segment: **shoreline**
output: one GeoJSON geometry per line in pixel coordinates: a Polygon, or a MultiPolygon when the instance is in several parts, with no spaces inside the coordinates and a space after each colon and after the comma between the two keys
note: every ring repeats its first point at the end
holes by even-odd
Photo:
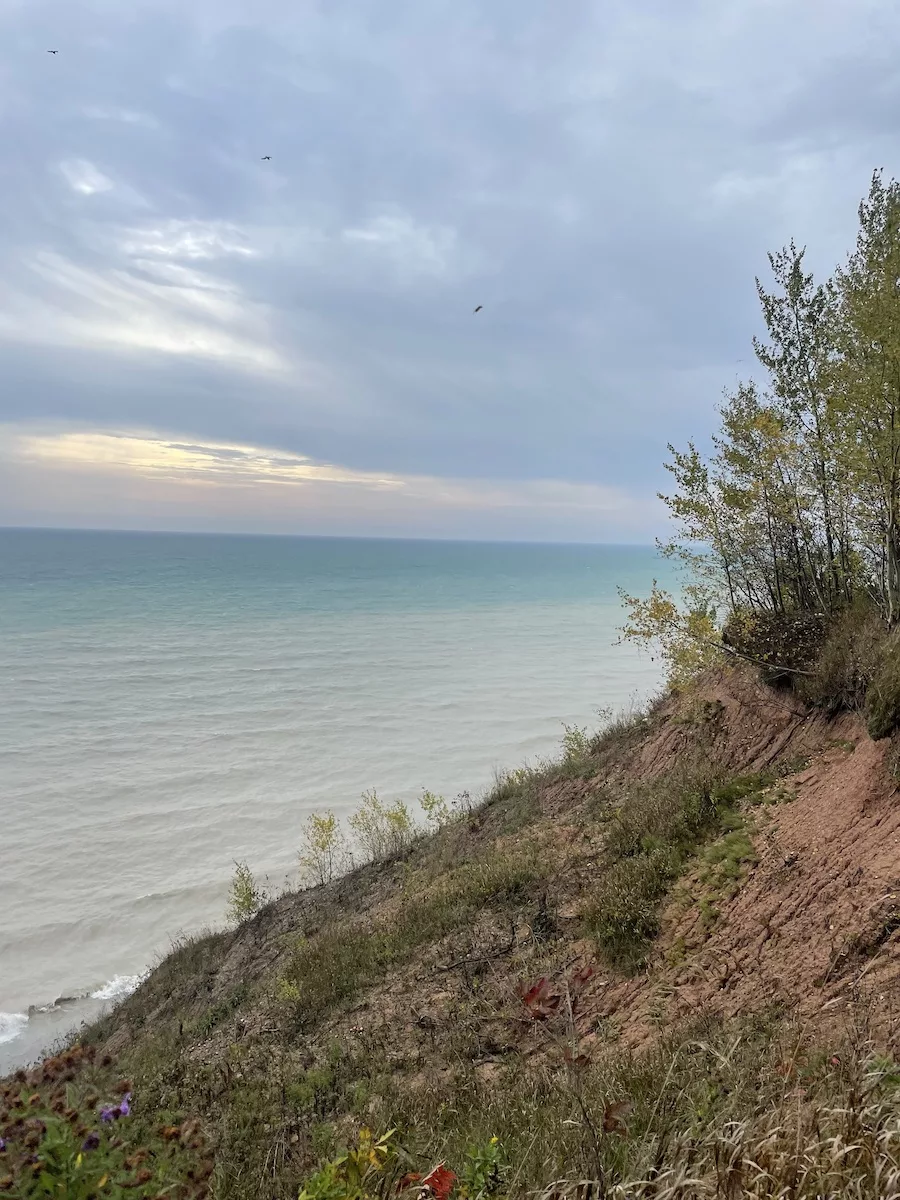
{"type": "Polygon", "coordinates": [[[97,1020],[113,1007],[133,993],[150,972],[149,967],[137,975],[117,975],[101,986],[75,995],[61,995],[51,1002],[29,1005],[25,1011],[11,1012],[0,1012],[0,1075],[29,1065],[52,1050],[59,1041],[67,1038],[85,1024],[97,1020]]]}

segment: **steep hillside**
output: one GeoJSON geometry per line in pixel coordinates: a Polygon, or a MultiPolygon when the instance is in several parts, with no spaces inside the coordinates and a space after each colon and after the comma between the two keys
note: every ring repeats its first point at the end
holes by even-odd
{"type": "MultiPolygon", "coordinates": [[[[809,1188],[826,1189],[833,1138],[854,1136],[845,1114],[862,1104],[875,1053],[893,1052],[892,1008],[900,975],[900,813],[883,743],[873,743],[855,717],[826,718],[763,686],[745,670],[710,673],[699,690],[617,724],[555,765],[503,779],[486,803],[392,861],[372,864],[328,885],[281,897],[240,928],[178,946],[135,994],[86,1036],[130,1074],[147,1123],[189,1114],[203,1121],[215,1150],[215,1191],[221,1196],[287,1196],[366,1124],[379,1132],[398,1126],[407,1167],[501,1153],[493,1190],[515,1195],[559,1178],[603,1177],[609,1195],[777,1195],[759,1182],[722,1183],[722,1140],[742,1134],[728,1154],[749,1160],[768,1145],[778,1180],[808,1123],[809,1188]],[[693,1192],[663,1188],[696,1174],[693,1192]]],[[[857,1171],[860,1196],[900,1153],[899,1107],[879,1094],[870,1159],[857,1171]]]]}

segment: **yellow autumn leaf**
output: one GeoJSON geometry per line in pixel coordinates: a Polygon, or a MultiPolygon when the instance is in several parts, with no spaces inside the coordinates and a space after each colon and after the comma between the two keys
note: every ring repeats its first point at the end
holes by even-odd
{"type": "Polygon", "coordinates": [[[98,1182],[97,1187],[99,1189],[105,1186],[109,1178],[108,1174],[104,1174],[98,1182]]]}

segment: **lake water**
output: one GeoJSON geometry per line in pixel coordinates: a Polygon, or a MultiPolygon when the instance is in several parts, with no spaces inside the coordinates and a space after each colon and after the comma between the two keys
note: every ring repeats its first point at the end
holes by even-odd
{"type": "Polygon", "coordinates": [[[182,933],[221,923],[235,859],[277,888],[295,874],[298,832],[309,810],[351,811],[365,788],[414,802],[421,791],[482,793],[496,770],[555,752],[565,723],[596,727],[598,709],[644,698],[659,686],[658,667],[631,648],[613,646],[622,614],[617,587],[644,594],[655,578],[668,582],[672,569],[649,547],[567,546],[0,530],[0,1071],[30,1059],[49,1042],[133,987],[137,976],[182,933]]]}

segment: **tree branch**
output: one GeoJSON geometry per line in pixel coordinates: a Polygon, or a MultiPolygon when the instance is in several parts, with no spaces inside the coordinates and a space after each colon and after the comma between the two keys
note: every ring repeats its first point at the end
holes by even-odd
{"type": "Polygon", "coordinates": [[[740,651],[721,642],[717,642],[707,639],[703,639],[704,644],[719,650],[731,656],[771,670],[784,672],[790,674],[811,678],[816,676],[815,672],[790,667],[764,660],[740,651]]]}

